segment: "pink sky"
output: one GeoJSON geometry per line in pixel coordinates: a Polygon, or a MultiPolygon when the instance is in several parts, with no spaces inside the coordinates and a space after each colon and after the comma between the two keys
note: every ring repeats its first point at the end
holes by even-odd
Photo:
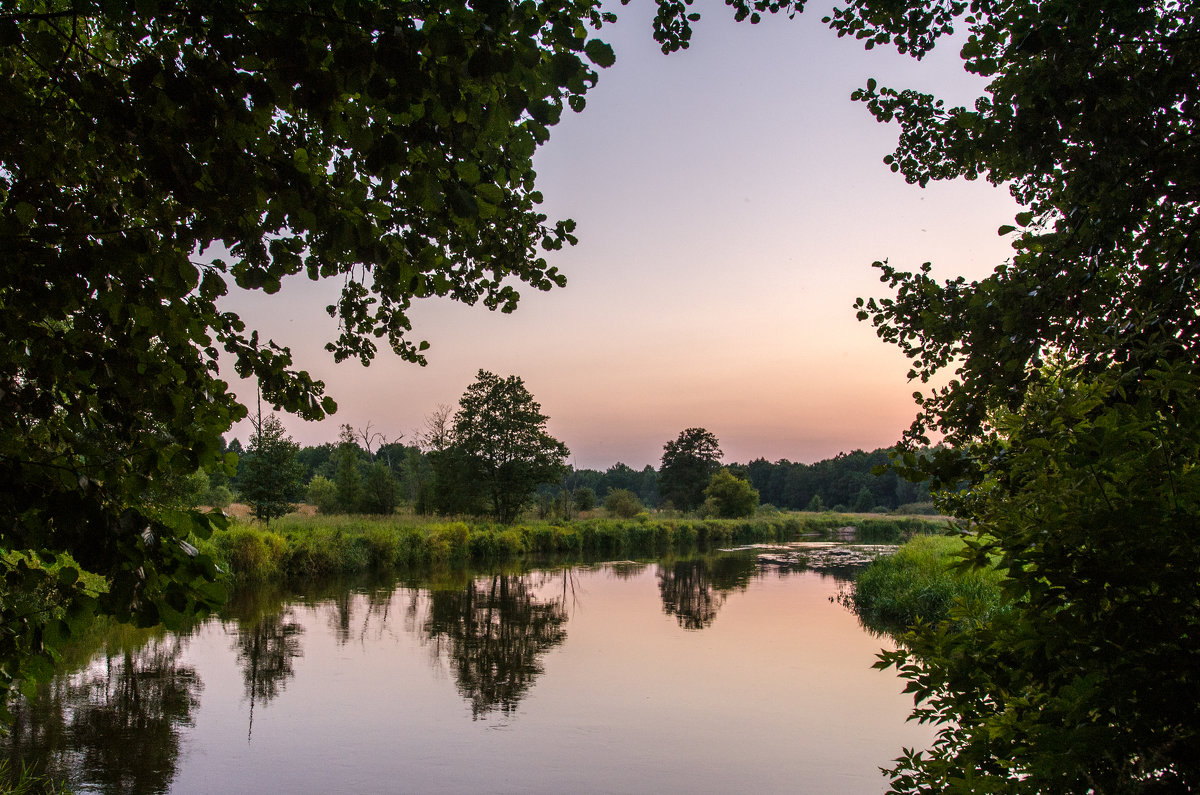
{"type": "MultiPolygon", "coordinates": [[[[232,295],[225,305],[268,336],[292,348],[298,364],[325,381],[340,411],[321,424],[283,417],[292,437],[303,445],[335,440],[342,422],[409,439],[439,402],[454,405],[479,368],[521,376],[550,419],[548,429],[570,447],[575,466],[604,469],[618,460],[636,468],[659,462],[663,444],[687,427],[703,426],[718,436],[728,462],[764,458],[810,462],[856,448],[870,449],[894,443],[915,412],[905,359],[854,318],[853,299],[885,293],[870,263],[883,258],[909,269],[931,260],[938,276],[981,277],[1012,252],[995,231],[1019,210],[1004,189],[965,180],[921,189],[907,184],[880,162],[895,146],[896,128],[877,124],[849,95],[873,76],[884,85],[930,91],[956,104],[970,104],[983,84],[960,69],[956,46],[944,46],[920,64],[886,49],[869,52],[823,28],[817,8],[793,20],[771,17],[758,26],[734,23],[723,4],[707,4],[689,50],[664,57],[651,37],[649,6],[619,8],[620,22],[600,35],[617,49],[617,64],[602,72],[582,114],[567,114],[535,159],[549,218],[574,217],[580,244],[549,257],[570,279],[566,288],[546,293],[525,290],[517,312],[507,316],[444,301],[429,301],[413,310],[414,338],[430,340],[427,368],[406,364],[384,351],[368,369],[349,361],[336,366],[322,347],[337,331],[324,309],[339,285],[294,280],[277,295],[232,295]]],[[[234,392],[253,403],[254,385],[235,381],[234,392]]],[[[249,428],[242,422],[232,432],[245,442],[249,428]]]]}

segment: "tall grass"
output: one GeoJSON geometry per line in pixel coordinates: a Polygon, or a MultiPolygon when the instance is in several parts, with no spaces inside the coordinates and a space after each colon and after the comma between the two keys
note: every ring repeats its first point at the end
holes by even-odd
{"type": "Polygon", "coordinates": [[[238,522],[201,545],[236,582],[247,583],[359,573],[405,566],[503,562],[534,556],[658,556],[674,551],[703,550],[743,544],[788,541],[803,535],[827,533],[853,524],[869,541],[900,537],[915,532],[937,532],[941,525],[925,520],[795,513],[765,515],[731,520],[636,517],[632,519],[592,518],[573,521],[535,522],[512,525],[422,520],[409,517],[317,516],[287,516],[265,526],[238,522]]]}
{"type": "Polygon", "coordinates": [[[914,536],[893,555],[879,558],[863,571],[856,580],[852,597],[853,607],[868,625],[882,629],[897,630],[910,626],[918,619],[930,623],[947,619],[956,605],[964,611],[963,616],[982,618],[1002,607],[1000,587],[1002,574],[993,568],[964,570],[954,567],[963,559],[958,555],[964,548],[964,541],[956,536],[924,536],[914,536]]]}
{"type": "Polygon", "coordinates": [[[39,774],[23,763],[14,763],[7,759],[0,759],[0,791],[6,795],[71,795],[72,791],[65,782],[56,781],[46,775],[39,774]]]}

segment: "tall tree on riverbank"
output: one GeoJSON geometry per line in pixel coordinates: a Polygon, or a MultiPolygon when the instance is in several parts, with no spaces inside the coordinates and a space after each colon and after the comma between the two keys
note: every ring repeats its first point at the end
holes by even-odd
{"type": "Polygon", "coordinates": [[[704,503],[704,491],[713,476],[720,467],[720,460],[723,455],[716,437],[704,428],[690,428],[681,432],[678,437],[665,445],[658,476],[660,497],[664,500],[669,500],[678,510],[689,511],[697,508],[704,503]]]}
{"type": "Polygon", "coordinates": [[[465,459],[472,480],[480,485],[489,502],[493,516],[502,523],[512,523],[531,500],[538,485],[557,481],[566,470],[567,447],[548,433],[545,428],[548,418],[526,388],[522,379],[516,376],[501,377],[481,369],[475,381],[462,396],[454,419],[452,448],[465,459]]]}

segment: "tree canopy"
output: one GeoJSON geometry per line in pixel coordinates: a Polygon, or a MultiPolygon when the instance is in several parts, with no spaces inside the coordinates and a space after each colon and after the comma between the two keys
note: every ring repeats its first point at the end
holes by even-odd
{"type": "MultiPolygon", "coordinates": [[[[6,557],[7,588],[65,608],[94,602],[101,610],[152,623],[220,602],[219,590],[192,587],[215,576],[211,562],[184,541],[191,534],[207,535],[216,519],[192,513],[166,521],[139,501],[152,480],[232,464],[221,452],[220,434],[245,413],[218,371],[218,359],[244,377],[254,375],[270,404],[315,420],[336,408],[321,383],[293,367],[289,348],[265,339],[217,303],[230,289],[277,291],[286,278],[336,279],[345,286],[329,312],[339,318],[341,335],[327,345],[336,359],[371,360],[381,339],[404,359],[421,362],[424,343],[411,340],[408,312],[415,299],[437,296],[511,312],[523,285],[543,291],[565,282],[541,254],[573,242],[571,221],[552,221],[539,211],[531,157],[566,107],[579,111],[600,67],[613,62],[611,48],[587,34],[607,18],[591,0],[518,3],[403,2],[334,3],[317,10],[287,2],[28,2],[5,3],[0,18],[0,236],[5,252],[0,301],[0,548],[40,553],[42,563],[19,569],[6,557]],[[109,590],[89,597],[78,580],[46,573],[74,563],[107,578],[109,590]]],[[[20,664],[50,639],[46,611],[22,612],[4,600],[0,690],[21,676],[20,664]]]]}
{"type": "Polygon", "coordinates": [[[458,488],[473,486],[482,491],[496,519],[506,524],[515,521],[540,484],[556,480],[566,472],[565,460],[569,454],[568,448],[544,429],[548,419],[519,376],[501,377],[481,369],[474,383],[464,392],[454,417],[452,449],[465,464],[468,483],[454,484],[458,488]]]}
{"type": "Polygon", "coordinates": [[[722,455],[718,440],[712,433],[702,428],[688,428],[681,432],[678,437],[665,445],[659,472],[659,491],[663,500],[670,500],[675,507],[685,511],[694,510],[703,504],[705,496],[704,492],[712,477],[719,468],[722,455]]]}
{"type": "Polygon", "coordinates": [[[299,496],[303,468],[297,459],[298,446],[287,434],[280,421],[273,413],[256,423],[246,454],[240,464],[240,494],[243,501],[250,505],[254,516],[263,523],[282,516],[295,508],[293,501],[299,496]]]}
{"type": "Polygon", "coordinates": [[[759,494],[745,478],[737,476],[727,468],[720,468],[711,478],[704,491],[706,511],[710,514],[722,518],[734,518],[752,516],[759,501],[759,494]]]}

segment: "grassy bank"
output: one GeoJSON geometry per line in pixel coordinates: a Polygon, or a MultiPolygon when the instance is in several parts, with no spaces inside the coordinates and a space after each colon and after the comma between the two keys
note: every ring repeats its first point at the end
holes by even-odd
{"type": "Polygon", "coordinates": [[[962,539],[955,536],[925,535],[913,537],[892,556],[879,558],[858,576],[852,598],[854,608],[867,624],[878,628],[896,630],[912,625],[919,618],[927,623],[946,619],[956,604],[962,605],[970,616],[983,616],[1000,607],[1000,583],[1003,575],[993,569],[961,571],[953,566],[962,560],[957,554],[965,548],[962,539]]]}
{"type": "Polygon", "coordinates": [[[734,520],[657,518],[643,516],[628,520],[599,518],[570,521],[524,523],[508,526],[483,523],[428,521],[411,517],[315,516],[292,515],[272,522],[269,526],[236,521],[229,530],[218,532],[203,545],[236,582],[256,582],[359,573],[393,567],[461,562],[491,563],[533,556],[656,556],[671,552],[712,549],[725,546],[792,540],[808,534],[827,535],[854,526],[860,539],[872,541],[898,540],[916,533],[942,532],[945,522],[907,517],[793,513],[781,513],[734,520]]]}

